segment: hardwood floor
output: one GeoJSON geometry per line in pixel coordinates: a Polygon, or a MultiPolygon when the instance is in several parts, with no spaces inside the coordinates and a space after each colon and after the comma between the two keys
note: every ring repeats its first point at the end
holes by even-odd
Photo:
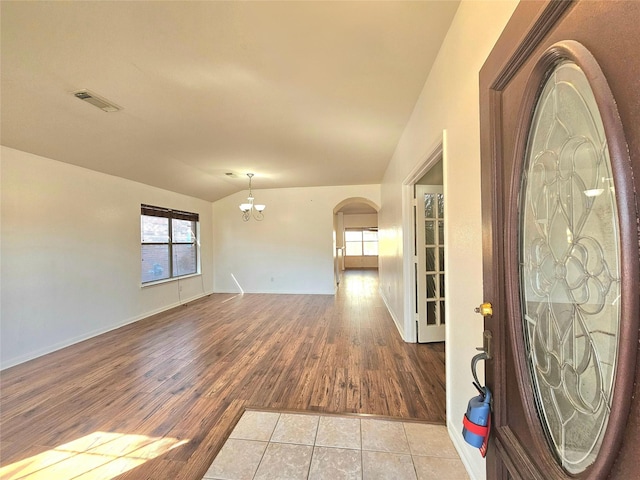
{"type": "Polygon", "coordinates": [[[96,445],[111,432],[128,435],[129,441],[148,446],[145,455],[136,455],[139,465],[116,478],[123,479],[200,479],[245,407],[369,414],[445,423],[444,344],[421,345],[404,343],[380,297],[376,271],[347,271],[336,295],[318,295],[216,294],[3,371],[0,375],[0,458],[3,467],[41,461],[48,453],[74,448],[85,441],[96,445]],[[160,452],[160,444],[174,447],[160,452]]]}

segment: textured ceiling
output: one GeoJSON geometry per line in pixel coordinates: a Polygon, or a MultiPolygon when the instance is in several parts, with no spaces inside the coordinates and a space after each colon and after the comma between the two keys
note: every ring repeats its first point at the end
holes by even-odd
{"type": "Polygon", "coordinates": [[[458,1],[326,2],[125,2],[21,2],[1,3],[1,143],[6,146],[211,201],[247,188],[246,172],[255,172],[254,189],[379,183],[423,86],[440,45],[458,6],[458,1]],[[87,88],[124,108],[117,113],[106,113],[75,98],[70,92],[87,88]]]}

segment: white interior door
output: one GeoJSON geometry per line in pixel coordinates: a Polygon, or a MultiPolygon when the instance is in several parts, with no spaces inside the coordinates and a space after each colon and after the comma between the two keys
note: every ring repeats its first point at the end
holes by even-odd
{"type": "Polygon", "coordinates": [[[438,185],[415,185],[416,193],[415,226],[416,249],[415,256],[417,324],[418,342],[424,343],[445,341],[445,298],[444,231],[444,202],[443,187],[438,185]]]}

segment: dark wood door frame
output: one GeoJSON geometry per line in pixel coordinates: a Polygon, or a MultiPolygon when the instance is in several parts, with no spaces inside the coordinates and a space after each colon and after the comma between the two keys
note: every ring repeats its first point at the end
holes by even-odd
{"type": "MultiPolygon", "coordinates": [[[[506,365],[508,360],[514,362],[515,353],[508,342],[511,335],[508,302],[504,284],[515,279],[505,279],[505,272],[509,274],[509,266],[503,254],[510,240],[504,225],[508,224],[510,206],[503,203],[495,192],[500,191],[510,184],[511,169],[505,167],[505,156],[510,154],[502,150],[503,112],[502,93],[553,29],[579,2],[575,1],[520,2],[480,73],[480,94],[482,181],[484,300],[493,303],[493,316],[485,318],[485,328],[500,340],[492,346],[493,359],[487,362],[486,380],[494,395],[494,432],[490,443],[487,467],[487,479],[519,478],[534,479],[561,478],[565,476],[551,455],[533,458],[531,452],[546,449],[545,437],[533,434],[530,440],[531,451],[525,450],[522,439],[518,439],[508,423],[506,405],[508,395],[517,395],[522,386],[508,385],[505,369],[494,370],[495,365],[506,365]],[[541,475],[540,470],[547,472],[547,476],[541,475]]],[[[587,472],[577,478],[601,478],[601,472],[610,470],[610,478],[635,478],[637,449],[640,442],[640,361],[637,340],[627,350],[632,357],[635,344],[635,361],[627,362],[625,370],[619,373],[629,379],[622,389],[629,392],[623,399],[619,394],[617,407],[629,413],[624,441],[609,443],[606,448],[619,448],[619,452],[602,451],[603,457],[610,453],[617,454],[616,460],[600,466],[600,472],[587,472]]],[[[634,223],[627,226],[622,249],[640,248],[640,228],[637,224],[639,202],[635,192],[640,192],[640,135],[629,131],[637,128],[639,101],[632,107],[620,106],[620,112],[629,143],[628,164],[630,175],[628,197],[636,199],[630,210],[636,215],[621,220],[634,223]]],[[[626,334],[638,339],[638,293],[636,290],[625,328],[626,334]]],[[[639,275],[637,249],[631,259],[627,257],[622,267],[627,278],[635,278],[636,286],[639,275]]],[[[538,414],[528,408],[525,401],[522,414],[534,418],[538,414]]],[[[629,81],[639,82],[635,79],[629,74],[629,81]]],[[[606,2],[600,2],[601,8],[606,8],[606,2]]],[[[621,51],[610,55],[624,55],[621,51]]],[[[628,52],[636,56],[640,52],[628,52]]]]}

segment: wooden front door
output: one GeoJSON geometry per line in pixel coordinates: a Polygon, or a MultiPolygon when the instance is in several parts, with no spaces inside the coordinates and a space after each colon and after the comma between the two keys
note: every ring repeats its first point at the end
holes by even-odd
{"type": "Polygon", "coordinates": [[[485,329],[492,334],[491,359],[486,362],[486,381],[493,394],[493,431],[487,455],[487,479],[623,479],[640,478],[640,361],[638,340],[640,292],[639,230],[640,190],[640,1],[552,1],[520,3],[480,73],[483,213],[484,300],[493,305],[493,314],[485,317],[485,329]]]}

